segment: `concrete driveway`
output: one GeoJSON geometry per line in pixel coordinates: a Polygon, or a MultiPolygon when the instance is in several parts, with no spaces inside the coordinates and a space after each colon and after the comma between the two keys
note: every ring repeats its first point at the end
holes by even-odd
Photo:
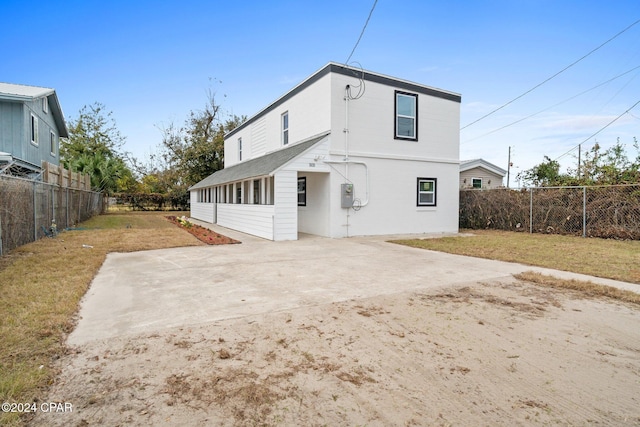
{"type": "Polygon", "coordinates": [[[67,342],[72,345],[123,335],[144,333],[172,327],[192,325],[255,314],[408,291],[413,291],[508,279],[515,273],[532,270],[561,277],[589,280],[636,291],[640,289],[638,285],[510,263],[454,255],[411,248],[386,242],[390,238],[399,236],[385,236],[332,239],[303,235],[299,241],[272,242],[213,226],[216,231],[244,242],[236,245],[206,246],[109,254],[82,302],[79,323],[67,342]]]}

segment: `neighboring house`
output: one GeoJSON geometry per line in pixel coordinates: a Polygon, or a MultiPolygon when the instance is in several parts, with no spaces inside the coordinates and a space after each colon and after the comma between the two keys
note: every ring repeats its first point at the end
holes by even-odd
{"type": "Polygon", "coordinates": [[[59,137],[68,137],[68,132],[62,111],[55,90],[46,88],[14,84],[0,83],[0,173],[12,172],[30,176],[37,176],[42,170],[42,162],[47,162],[59,166],[59,137]]]}
{"type": "Polygon", "coordinates": [[[467,188],[488,189],[503,187],[503,179],[507,172],[503,169],[493,164],[482,159],[469,160],[461,161],[460,166],[460,188],[467,188]]]}
{"type": "Polygon", "coordinates": [[[296,240],[299,232],[330,237],[409,233],[458,232],[459,133],[460,95],[455,93],[334,63],[329,63],[281,97],[225,136],[225,167],[191,187],[191,217],[272,240],[296,240]]]}

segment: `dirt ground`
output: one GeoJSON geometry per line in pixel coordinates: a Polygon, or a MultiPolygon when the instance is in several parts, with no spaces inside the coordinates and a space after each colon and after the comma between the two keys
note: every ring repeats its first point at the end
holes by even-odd
{"type": "Polygon", "coordinates": [[[627,426],[640,425],[640,309],[614,301],[583,299],[576,294],[514,281],[473,284],[465,287],[396,294],[277,312],[94,342],[77,347],[60,363],[61,373],[47,400],[73,404],[72,413],[38,413],[31,425],[62,426],[108,425],[113,426],[185,425],[258,426],[285,425],[326,426],[440,426],[595,425],[627,426]]]}

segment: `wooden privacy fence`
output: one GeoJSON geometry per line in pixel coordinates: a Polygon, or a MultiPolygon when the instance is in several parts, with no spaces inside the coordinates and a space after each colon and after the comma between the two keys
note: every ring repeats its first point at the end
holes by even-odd
{"type": "Polygon", "coordinates": [[[102,212],[103,198],[101,193],[62,186],[5,175],[0,175],[0,255],[5,253],[17,247],[36,240],[46,235],[44,230],[49,230],[54,220],[58,230],[71,227],[93,216],[102,212]]]}
{"type": "Polygon", "coordinates": [[[628,185],[557,187],[541,187],[521,189],[467,190],[460,190],[460,209],[459,224],[460,228],[476,229],[495,229],[536,233],[565,234],[592,237],[640,240],[640,184],[628,185]]]}
{"type": "Polygon", "coordinates": [[[90,175],[77,172],[73,172],[60,166],[57,166],[48,162],[42,162],[42,181],[46,183],[55,184],[61,187],[91,191],[91,184],[90,175]]]}

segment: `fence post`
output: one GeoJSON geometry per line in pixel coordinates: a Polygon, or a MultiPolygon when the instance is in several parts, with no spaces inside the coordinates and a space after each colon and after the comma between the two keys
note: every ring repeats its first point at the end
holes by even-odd
{"type": "Polygon", "coordinates": [[[531,188],[529,189],[530,195],[530,207],[529,211],[530,217],[530,234],[532,234],[533,226],[533,207],[532,209],[533,203],[533,188],[531,188]]]}
{"type": "Polygon", "coordinates": [[[37,210],[36,199],[37,197],[36,192],[37,194],[36,186],[37,184],[35,180],[33,183],[33,204],[34,210],[33,208],[34,232],[34,241],[38,241],[37,230],[37,210]]]}
{"type": "Polygon", "coordinates": [[[583,186],[583,233],[582,237],[585,238],[586,236],[586,186],[583,186]]]}

